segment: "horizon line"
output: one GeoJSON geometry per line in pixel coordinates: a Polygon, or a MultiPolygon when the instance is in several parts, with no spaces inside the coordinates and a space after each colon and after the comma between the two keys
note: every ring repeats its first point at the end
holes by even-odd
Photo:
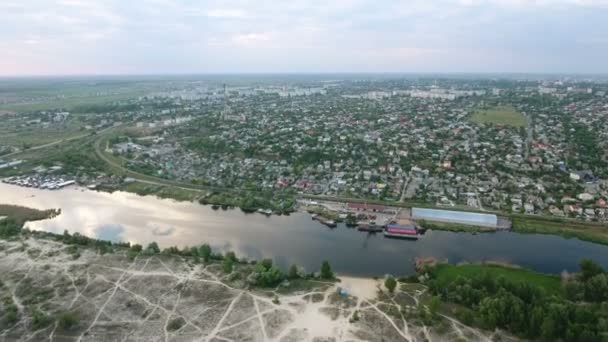
{"type": "Polygon", "coordinates": [[[0,75],[0,79],[41,78],[98,77],[149,77],[194,76],[237,76],[241,75],[246,76],[314,75],[418,75],[523,75],[546,76],[596,76],[594,77],[608,76],[608,72],[552,72],[530,71],[373,71],[305,71],[273,72],[198,72],[176,73],[169,72],[153,73],[111,73],[53,74],[26,74],[0,75]]]}

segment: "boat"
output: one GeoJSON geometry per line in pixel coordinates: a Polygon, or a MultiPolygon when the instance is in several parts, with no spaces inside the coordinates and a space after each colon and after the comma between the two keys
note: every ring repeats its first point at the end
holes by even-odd
{"type": "Polygon", "coordinates": [[[332,228],[337,226],[337,224],[335,221],[328,219],[316,214],[313,214],[312,217],[313,220],[316,220],[325,225],[332,228]]]}
{"type": "Polygon", "coordinates": [[[358,229],[359,231],[376,232],[382,232],[383,230],[384,229],[380,226],[376,225],[374,221],[371,221],[367,222],[362,222],[358,224],[358,229]]]}
{"type": "Polygon", "coordinates": [[[419,236],[417,229],[415,225],[405,225],[389,224],[384,232],[384,236],[390,238],[399,238],[404,239],[417,240],[419,236]]]}
{"type": "Polygon", "coordinates": [[[259,208],[257,211],[262,214],[267,215],[265,216],[270,216],[272,214],[272,210],[270,209],[265,209],[259,208]]]}

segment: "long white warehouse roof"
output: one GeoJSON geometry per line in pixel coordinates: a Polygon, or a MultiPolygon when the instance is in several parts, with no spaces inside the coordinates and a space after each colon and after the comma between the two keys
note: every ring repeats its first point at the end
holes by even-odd
{"type": "Polygon", "coordinates": [[[415,219],[420,219],[432,221],[449,222],[467,224],[479,226],[486,226],[497,227],[498,219],[495,214],[486,214],[480,213],[445,210],[438,209],[416,208],[412,208],[412,217],[415,219]]]}

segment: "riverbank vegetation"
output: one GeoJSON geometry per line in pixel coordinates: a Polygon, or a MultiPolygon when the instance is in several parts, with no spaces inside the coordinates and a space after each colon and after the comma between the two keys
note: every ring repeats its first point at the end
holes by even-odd
{"type": "Polygon", "coordinates": [[[0,237],[5,238],[17,235],[21,232],[22,227],[25,222],[41,220],[53,217],[60,214],[60,210],[51,209],[49,210],[38,210],[20,206],[8,205],[0,205],[0,237]]]}
{"type": "Polygon", "coordinates": [[[589,260],[583,260],[580,265],[581,273],[559,277],[537,273],[529,270],[495,265],[452,265],[442,264],[426,268],[421,272],[423,281],[429,288],[431,294],[440,297],[449,314],[455,316],[464,323],[490,330],[500,328],[527,339],[539,339],[549,341],[561,340],[568,341],[603,341],[608,331],[608,275],[600,266],[589,260]]]}
{"type": "Polygon", "coordinates": [[[417,220],[416,222],[418,226],[424,230],[428,229],[435,230],[447,231],[458,232],[479,233],[484,232],[495,232],[496,228],[476,226],[454,223],[437,222],[435,221],[417,220]]]}
{"type": "Polygon", "coordinates": [[[45,210],[39,210],[21,206],[0,204],[0,216],[6,216],[7,218],[11,218],[18,222],[22,224],[27,221],[34,221],[41,220],[54,217],[60,214],[60,210],[53,209],[45,210]]]}
{"type": "Polygon", "coordinates": [[[239,208],[244,212],[248,213],[257,211],[258,209],[269,210],[277,214],[288,214],[295,211],[295,200],[293,196],[287,194],[283,195],[276,195],[270,192],[252,193],[236,193],[214,192],[205,196],[198,201],[205,205],[212,205],[214,209],[223,208],[221,209],[235,208],[239,208]]]}
{"type": "Polygon", "coordinates": [[[600,244],[608,245],[608,226],[601,224],[590,222],[579,222],[571,220],[566,220],[554,219],[543,217],[530,217],[512,216],[513,227],[512,230],[516,232],[523,233],[544,234],[557,235],[568,238],[577,238],[581,240],[587,241],[600,244]]]}

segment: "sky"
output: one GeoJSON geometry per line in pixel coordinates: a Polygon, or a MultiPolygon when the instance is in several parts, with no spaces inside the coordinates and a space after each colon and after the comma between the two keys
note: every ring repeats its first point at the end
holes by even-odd
{"type": "Polygon", "coordinates": [[[89,0],[0,0],[0,76],[43,75],[163,74],[226,73],[439,72],[478,73],[506,72],[561,73],[608,73],[608,0],[410,0],[394,1],[372,0],[89,0]]]}

